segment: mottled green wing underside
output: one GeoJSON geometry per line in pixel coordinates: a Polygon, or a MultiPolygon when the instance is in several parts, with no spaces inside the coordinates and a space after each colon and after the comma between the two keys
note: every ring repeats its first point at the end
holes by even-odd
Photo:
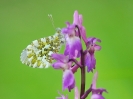
{"type": "Polygon", "coordinates": [[[35,40],[24,49],[21,54],[20,59],[22,63],[34,68],[47,68],[52,65],[53,59],[51,58],[51,54],[54,53],[58,53],[61,47],[61,46],[65,41],[64,37],[61,33],[60,29],[58,28],[55,34],[52,36],[41,38],[37,40],[35,40]]]}

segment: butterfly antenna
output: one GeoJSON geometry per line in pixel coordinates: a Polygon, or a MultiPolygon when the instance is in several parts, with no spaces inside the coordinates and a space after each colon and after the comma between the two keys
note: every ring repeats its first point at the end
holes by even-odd
{"type": "Polygon", "coordinates": [[[54,24],[54,20],[53,19],[52,14],[48,14],[48,16],[50,19],[52,23],[53,28],[56,29],[54,24]]]}

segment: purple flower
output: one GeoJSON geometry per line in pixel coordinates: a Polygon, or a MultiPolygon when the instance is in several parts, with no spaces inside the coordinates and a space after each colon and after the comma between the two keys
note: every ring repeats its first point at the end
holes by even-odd
{"type": "MultiPolygon", "coordinates": [[[[75,11],[73,17],[73,24],[78,26],[80,31],[81,36],[85,43],[87,42],[86,32],[85,28],[82,24],[83,22],[83,18],[81,14],[78,14],[78,11],[75,11]]],[[[79,37],[79,35],[76,31],[76,35],[78,35],[79,37]]]]}
{"type": "Polygon", "coordinates": [[[96,88],[96,84],[98,73],[97,71],[94,75],[92,83],[92,94],[91,99],[105,99],[102,95],[103,92],[107,92],[106,89],[100,88],[96,88]]]}
{"type": "Polygon", "coordinates": [[[96,41],[101,42],[101,40],[93,37],[92,38],[88,38],[87,47],[87,51],[88,51],[85,58],[85,63],[88,68],[87,70],[88,72],[93,71],[94,68],[95,70],[96,60],[94,56],[94,52],[101,49],[102,48],[98,45],[94,43],[96,43],[96,41]]]}
{"type": "Polygon", "coordinates": [[[71,56],[69,57],[71,58],[75,58],[80,56],[80,51],[82,48],[81,42],[79,36],[80,38],[80,34],[85,43],[87,42],[86,31],[84,27],[85,26],[82,26],[83,19],[81,14],[80,16],[78,13],[78,11],[75,11],[73,17],[73,24],[71,24],[68,22],[66,22],[67,26],[67,27],[62,29],[62,33],[65,35],[66,41],[66,46],[65,53],[63,54],[71,56]],[[77,28],[78,26],[78,30],[77,28]]]}
{"type": "Polygon", "coordinates": [[[61,97],[56,97],[56,99],[68,99],[68,96],[65,96],[63,95],[59,92],[58,92],[61,97]]]}
{"type": "Polygon", "coordinates": [[[62,29],[62,33],[65,35],[66,41],[66,46],[64,54],[67,55],[69,55],[70,58],[75,58],[80,57],[80,52],[82,48],[81,42],[79,37],[77,35],[76,37],[75,26],[74,24],[70,25],[71,24],[67,23],[67,27],[62,29]]]}
{"type": "Polygon", "coordinates": [[[71,62],[69,62],[69,60],[68,56],[66,56],[62,54],[58,54],[54,53],[53,55],[52,53],[52,58],[58,61],[56,61],[56,62],[52,64],[53,68],[58,69],[62,69],[63,71],[63,90],[68,89],[70,92],[72,88],[73,89],[75,86],[75,80],[74,75],[70,68],[71,66],[71,62]]]}
{"type": "Polygon", "coordinates": [[[106,99],[101,95],[97,94],[93,94],[91,97],[91,99],[106,99]]]}
{"type": "MultiPolygon", "coordinates": [[[[75,92],[75,98],[73,99],[79,99],[79,92],[77,87],[75,86],[74,90],[75,92]]],[[[56,99],[68,99],[68,98],[67,94],[66,96],[62,95],[59,91],[58,93],[59,93],[61,97],[56,97],[56,99]]]]}

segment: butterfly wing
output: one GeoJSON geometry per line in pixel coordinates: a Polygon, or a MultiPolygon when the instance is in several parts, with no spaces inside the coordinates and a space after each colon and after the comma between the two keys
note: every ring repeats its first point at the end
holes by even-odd
{"type": "Polygon", "coordinates": [[[47,68],[52,64],[53,60],[51,57],[52,52],[53,53],[55,53],[59,52],[60,49],[63,42],[64,44],[65,40],[65,38],[64,40],[62,33],[61,35],[60,29],[57,29],[57,32],[52,36],[47,37],[45,38],[41,38],[37,40],[35,40],[24,49],[21,54],[20,59],[22,63],[34,68],[47,68]]]}

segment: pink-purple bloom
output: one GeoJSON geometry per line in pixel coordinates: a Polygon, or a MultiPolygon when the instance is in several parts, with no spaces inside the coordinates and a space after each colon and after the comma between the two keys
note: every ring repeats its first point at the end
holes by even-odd
{"type": "Polygon", "coordinates": [[[92,83],[92,94],[91,99],[105,99],[102,95],[103,92],[107,92],[106,89],[102,88],[96,88],[96,83],[98,75],[98,73],[97,71],[94,75],[92,83]]]}
{"type": "MultiPolygon", "coordinates": [[[[80,33],[81,36],[85,43],[87,42],[86,32],[85,28],[82,24],[83,22],[83,18],[81,14],[78,14],[78,11],[75,11],[73,17],[73,24],[78,26],[79,27],[80,33]]],[[[79,32],[78,34],[79,31],[77,31],[76,30],[76,35],[80,36],[79,35],[79,32]]]]}
{"type": "Polygon", "coordinates": [[[66,46],[64,54],[67,55],[69,55],[70,58],[75,58],[80,57],[80,52],[82,47],[80,39],[77,35],[76,37],[76,33],[75,30],[76,28],[74,24],[70,25],[71,24],[67,23],[67,27],[62,29],[62,33],[63,33],[66,39],[66,46]]]}
{"type": "Polygon", "coordinates": [[[72,58],[76,58],[80,56],[80,52],[82,48],[82,45],[80,40],[81,36],[85,43],[87,42],[86,31],[84,27],[85,26],[82,26],[83,19],[81,14],[80,16],[78,13],[78,11],[75,11],[73,17],[73,24],[71,24],[68,22],[66,22],[67,27],[66,27],[62,29],[62,33],[65,35],[66,41],[66,48],[64,53],[65,55],[69,55],[71,59],[72,58]]]}
{"type": "MultiPolygon", "coordinates": [[[[79,92],[77,87],[75,85],[74,91],[75,95],[74,99],[79,99],[79,92]]],[[[59,91],[58,93],[60,94],[60,97],[56,97],[56,99],[68,99],[68,98],[67,94],[66,96],[62,95],[59,91]]]]}
{"type": "Polygon", "coordinates": [[[102,95],[98,94],[93,94],[91,97],[91,99],[105,99],[102,95]]]}
{"type": "Polygon", "coordinates": [[[106,89],[102,88],[96,88],[96,84],[98,73],[97,71],[94,75],[91,86],[90,87],[82,96],[81,99],[85,99],[90,93],[91,92],[92,92],[91,99],[105,99],[102,95],[103,92],[106,92],[107,93],[106,89]]]}
{"type": "Polygon", "coordinates": [[[100,50],[101,48],[102,47],[96,44],[97,40],[99,42],[101,42],[101,40],[93,37],[92,38],[88,38],[87,45],[87,52],[88,50],[87,54],[86,52],[85,63],[88,68],[87,70],[88,72],[93,71],[94,68],[95,70],[96,60],[94,56],[94,52],[100,50]]]}
{"type": "Polygon", "coordinates": [[[75,86],[75,80],[74,75],[70,68],[71,66],[71,62],[69,62],[69,57],[62,54],[58,54],[54,53],[53,55],[52,53],[52,58],[58,61],[56,61],[56,62],[52,64],[53,68],[58,69],[62,69],[63,71],[63,81],[62,79],[63,85],[63,90],[68,89],[70,92],[72,88],[73,89],[75,86]]]}
{"type": "Polygon", "coordinates": [[[56,99],[68,99],[68,98],[67,94],[66,96],[63,95],[59,92],[58,92],[60,96],[61,97],[56,97],[56,99]]]}

